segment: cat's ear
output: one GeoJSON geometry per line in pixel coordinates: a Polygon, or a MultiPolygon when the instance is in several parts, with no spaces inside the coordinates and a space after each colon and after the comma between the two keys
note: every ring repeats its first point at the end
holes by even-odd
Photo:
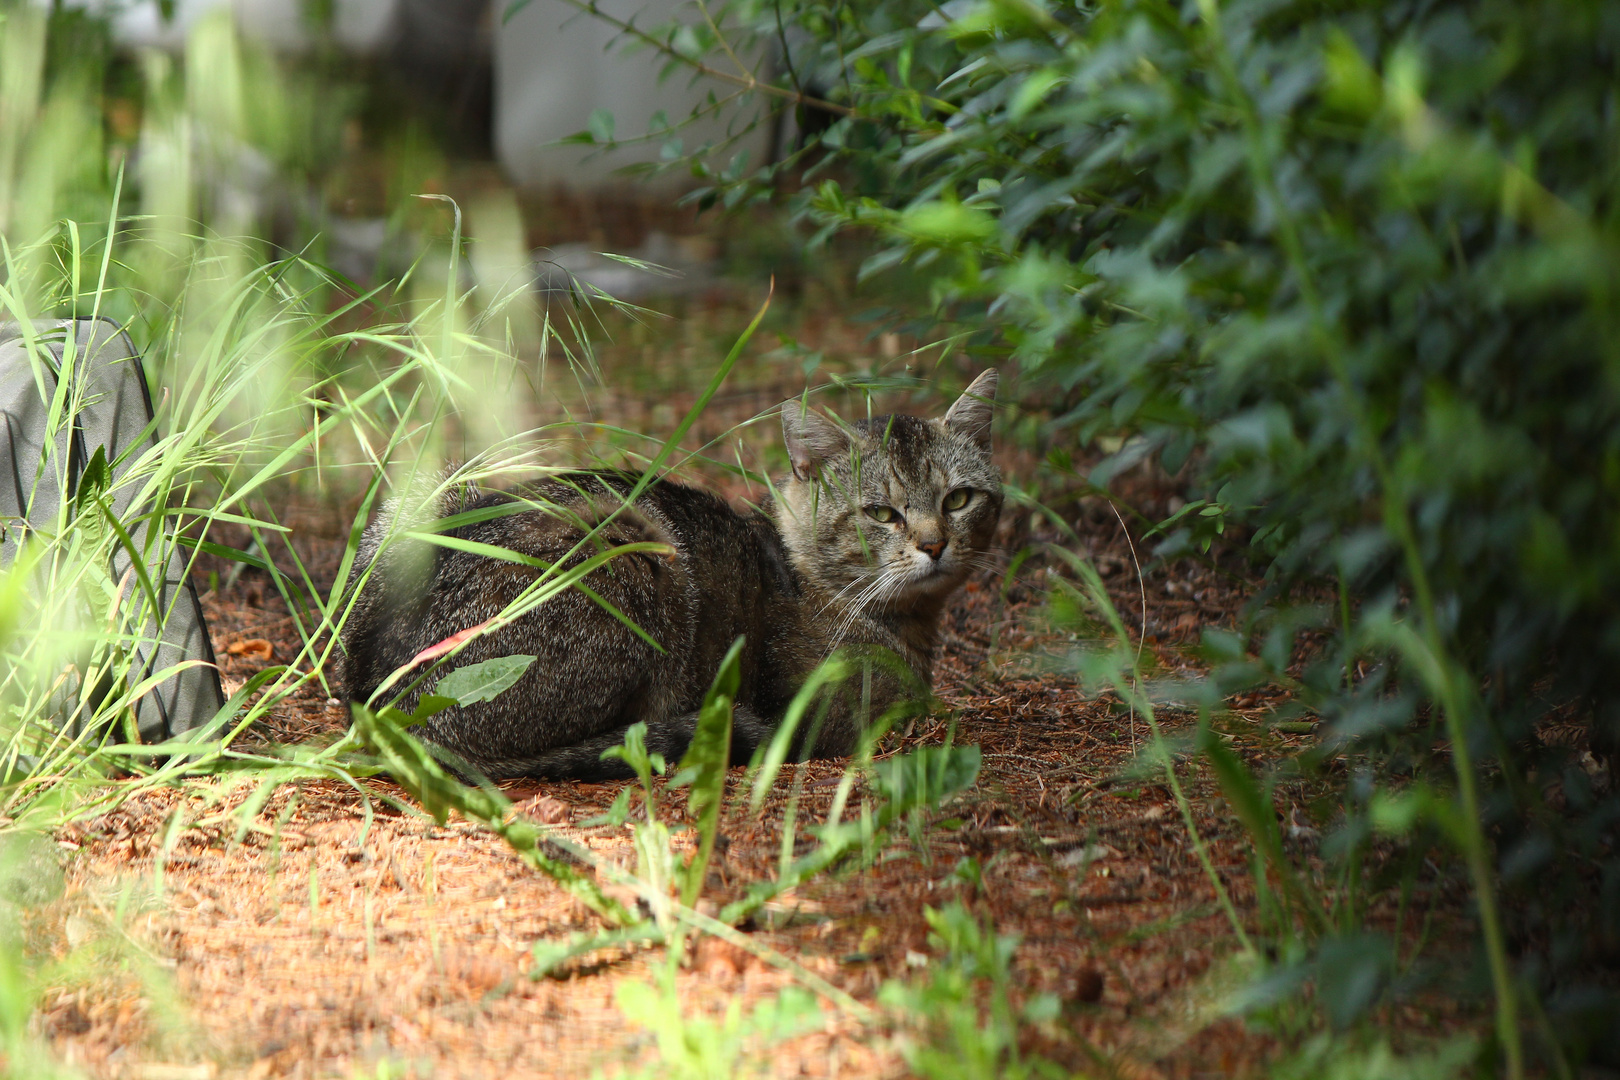
{"type": "Polygon", "coordinates": [[[988,452],[991,445],[991,425],[998,378],[997,369],[991,368],[981,373],[946,413],[942,423],[948,430],[968,437],[988,452]]]}
{"type": "Polygon", "coordinates": [[[846,453],[849,447],[849,438],[846,432],[831,421],[810,409],[805,401],[795,398],[782,403],[781,411],[784,439],[795,476],[801,480],[809,480],[819,474],[821,464],[830,457],[846,453]]]}

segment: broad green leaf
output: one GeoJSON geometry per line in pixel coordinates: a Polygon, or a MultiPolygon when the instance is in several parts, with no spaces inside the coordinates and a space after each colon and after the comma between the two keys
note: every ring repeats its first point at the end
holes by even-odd
{"type": "Polygon", "coordinates": [[[423,721],[451,707],[460,704],[456,698],[429,693],[422,696],[412,714],[412,718],[417,721],[423,721]]]}
{"type": "Polygon", "coordinates": [[[433,688],[433,696],[450,699],[453,703],[464,706],[493,699],[516,683],[537,658],[533,655],[514,654],[455,669],[441,679],[433,688]]]}
{"type": "Polygon", "coordinates": [[[630,805],[633,789],[627,787],[620,790],[618,794],[605,812],[586,819],[580,824],[586,827],[593,827],[605,825],[615,827],[623,826],[629,819],[630,805]]]}
{"type": "Polygon", "coordinates": [[[982,760],[979,746],[923,746],[910,753],[893,757],[878,763],[875,769],[876,789],[900,815],[920,807],[937,807],[952,795],[971,787],[977,778],[982,760]]]}
{"type": "Polygon", "coordinates": [[[1066,82],[1068,77],[1051,68],[1042,68],[1033,73],[1018,87],[1008,108],[1009,116],[1015,120],[1023,119],[1056,87],[1066,82]]]}
{"type": "Polygon", "coordinates": [[[1365,932],[1329,938],[1322,943],[1316,962],[1317,998],[1332,1027],[1340,1032],[1351,1028],[1377,1001],[1395,966],[1395,956],[1389,939],[1383,934],[1365,932]]]}

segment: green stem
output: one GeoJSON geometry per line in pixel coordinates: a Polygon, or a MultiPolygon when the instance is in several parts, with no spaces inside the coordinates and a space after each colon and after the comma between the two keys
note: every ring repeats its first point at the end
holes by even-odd
{"type": "Polygon", "coordinates": [[[1250,953],[1255,951],[1235,908],[1215,868],[1196,824],[1189,801],[1184,793],[1174,766],[1174,759],[1165,740],[1151,704],[1144,695],[1138,695],[1134,688],[1127,690],[1123,680],[1117,680],[1116,690],[1136,707],[1140,708],[1150,727],[1153,739],[1155,753],[1161,756],[1166,777],[1191,839],[1197,857],[1216,893],[1218,899],[1230,922],[1243,950],[1250,953]]]}

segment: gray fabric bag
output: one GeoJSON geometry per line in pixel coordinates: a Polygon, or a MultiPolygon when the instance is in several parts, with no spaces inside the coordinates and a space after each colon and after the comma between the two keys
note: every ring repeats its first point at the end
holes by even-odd
{"type": "MultiPolygon", "coordinates": [[[[0,322],[0,541],[0,566],[11,566],[27,528],[53,527],[63,499],[72,495],[100,448],[114,486],[128,465],[118,459],[129,451],[131,460],[153,443],[153,409],[142,365],[127,334],[111,319],[34,322],[35,349],[29,350],[22,326],[0,322]],[[71,422],[57,431],[52,463],[45,452],[51,401],[63,376],[69,335],[75,343],[69,377],[82,403],[71,422]],[[61,462],[67,461],[65,492],[61,462]]],[[[187,575],[183,552],[165,536],[151,537],[152,518],[129,530],[135,549],[154,552],[147,573],[166,617],[136,628],[130,679],[134,683],[185,660],[203,660],[210,666],[190,666],[144,694],[134,706],[137,729],[143,743],[155,743],[206,724],[223,708],[224,699],[201,606],[187,575]]],[[[112,512],[122,523],[152,508],[131,506],[132,490],[108,487],[112,512]]],[[[110,567],[116,580],[133,565],[129,551],[119,546],[110,567]]]]}

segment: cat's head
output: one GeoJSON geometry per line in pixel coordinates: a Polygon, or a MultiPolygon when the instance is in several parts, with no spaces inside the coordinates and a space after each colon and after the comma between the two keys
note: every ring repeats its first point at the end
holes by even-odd
{"type": "Polygon", "coordinates": [[[844,425],[810,410],[799,400],[788,401],[781,409],[785,441],[794,472],[781,484],[775,516],[794,565],[813,584],[867,610],[901,609],[944,596],[984,559],[1002,504],[1000,474],[992,460],[990,431],[998,374],[992,369],[983,372],[940,420],[893,414],[844,425]]]}

